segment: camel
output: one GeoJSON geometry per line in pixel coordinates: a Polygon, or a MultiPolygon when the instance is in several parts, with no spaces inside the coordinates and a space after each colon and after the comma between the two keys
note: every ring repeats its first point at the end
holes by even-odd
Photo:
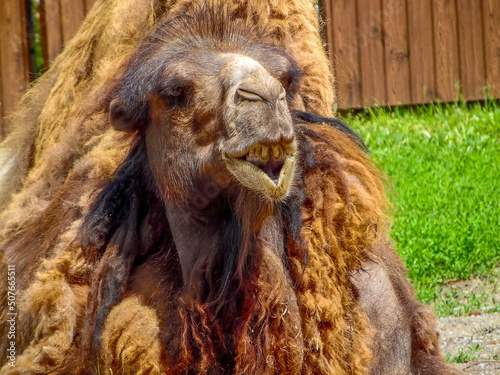
{"type": "MultiPolygon", "coordinates": [[[[29,155],[15,154],[5,173],[18,179],[4,189],[0,268],[15,271],[18,300],[15,368],[5,361],[0,374],[119,374],[461,374],[441,359],[433,314],[417,302],[403,265],[390,243],[382,177],[367,155],[363,141],[342,122],[332,117],[331,75],[321,67],[326,58],[320,47],[314,8],[307,1],[270,2],[258,13],[253,3],[225,2],[140,3],[133,13],[143,15],[130,26],[125,4],[99,1],[79,33],[45,77],[29,92],[17,117],[27,123],[3,143],[4,150],[19,142],[28,145],[29,155]],[[110,52],[103,47],[112,45],[103,22],[113,16],[122,22],[121,38],[110,52]],[[146,20],[151,21],[144,40],[134,33],[146,20]],[[300,38],[312,34],[312,51],[300,38]],[[36,103],[35,95],[45,93],[44,103],[36,103]],[[318,55],[319,69],[308,65],[318,55]],[[102,9],[113,9],[112,15],[101,16],[102,9]],[[88,62],[75,68],[75,60],[88,62]]],[[[7,306],[8,293],[1,293],[2,306],[7,306]]]]}

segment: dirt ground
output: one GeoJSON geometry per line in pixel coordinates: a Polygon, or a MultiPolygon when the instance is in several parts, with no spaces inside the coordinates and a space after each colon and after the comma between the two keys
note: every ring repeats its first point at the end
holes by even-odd
{"type": "Polygon", "coordinates": [[[478,362],[471,362],[457,365],[463,369],[467,374],[472,375],[496,375],[500,374],[500,361],[482,361],[478,362]]]}
{"type": "Polygon", "coordinates": [[[438,324],[438,328],[441,334],[441,348],[443,354],[447,354],[451,357],[469,361],[458,365],[468,374],[481,374],[485,375],[496,374],[500,374],[500,313],[493,313],[474,316],[440,318],[438,324]]]}
{"type": "Polygon", "coordinates": [[[471,296],[480,296],[484,302],[478,309],[471,312],[469,316],[440,318],[437,323],[440,334],[442,353],[449,358],[462,363],[457,364],[468,374],[480,375],[500,375],[500,313],[484,313],[500,303],[500,281],[498,269],[492,274],[496,276],[483,279],[473,279],[465,281],[452,281],[444,288],[443,293],[454,291],[458,294],[460,302],[467,303],[471,296]]]}

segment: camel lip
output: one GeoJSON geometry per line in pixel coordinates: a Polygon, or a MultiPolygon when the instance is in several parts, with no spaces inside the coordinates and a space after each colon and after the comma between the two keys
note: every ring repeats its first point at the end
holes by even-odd
{"type": "Polygon", "coordinates": [[[278,162],[273,166],[274,163],[269,162],[261,165],[257,163],[249,161],[244,158],[234,158],[228,155],[227,154],[225,160],[232,159],[233,162],[238,164],[246,169],[248,174],[254,173],[259,175],[264,176],[276,186],[278,185],[285,161],[289,158],[293,158],[293,155],[288,156],[282,160],[278,162]]]}
{"type": "Polygon", "coordinates": [[[274,173],[270,173],[264,169],[242,157],[236,158],[228,154],[223,154],[223,158],[228,169],[240,183],[251,190],[259,192],[265,197],[272,201],[281,201],[288,195],[295,171],[296,157],[296,153],[292,154],[286,154],[283,161],[279,161],[274,170],[274,173]]]}

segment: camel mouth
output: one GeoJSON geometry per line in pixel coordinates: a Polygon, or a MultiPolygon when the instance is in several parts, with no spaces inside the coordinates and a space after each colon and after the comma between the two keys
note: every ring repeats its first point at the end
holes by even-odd
{"type": "Polygon", "coordinates": [[[259,192],[272,201],[281,201],[287,196],[292,182],[295,169],[297,150],[297,145],[295,139],[291,142],[285,143],[263,144],[259,143],[248,147],[245,151],[237,153],[222,153],[227,167],[240,183],[250,189],[259,192]]]}

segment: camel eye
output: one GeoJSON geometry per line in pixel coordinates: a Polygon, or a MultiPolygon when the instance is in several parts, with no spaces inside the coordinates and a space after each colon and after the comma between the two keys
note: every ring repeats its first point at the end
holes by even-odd
{"type": "Polygon", "coordinates": [[[175,88],[170,92],[170,96],[174,97],[178,97],[182,95],[183,95],[184,89],[184,88],[180,86],[175,88]]]}
{"type": "Polygon", "coordinates": [[[184,108],[188,103],[190,88],[191,87],[189,83],[180,81],[179,80],[175,80],[168,83],[159,93],[160,97],[162,97],[164,101],[166,106],[170,108],[184,108]]]}

